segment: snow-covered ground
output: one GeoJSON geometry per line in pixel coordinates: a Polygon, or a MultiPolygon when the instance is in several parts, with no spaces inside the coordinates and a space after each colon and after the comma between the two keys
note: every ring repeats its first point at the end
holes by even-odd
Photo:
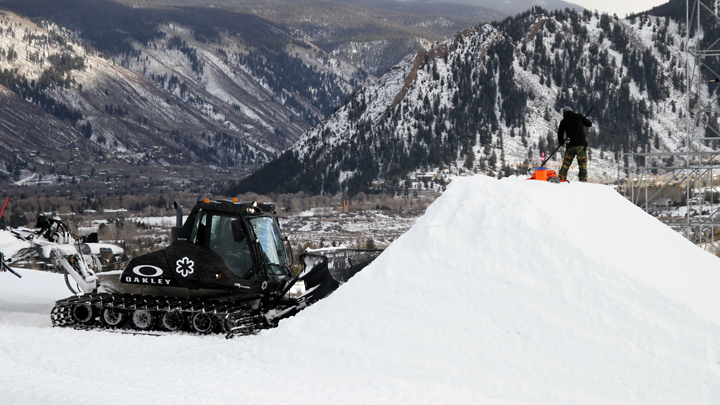
{"type": "Polygon", "coordinates": [[[559,184],[477,176],[455,179],[408,232],[399,238],[372,264],[326,299],[276,327],[253,336],[226,340],[220,336],[140,336],[51,328],[48,314],[53,300],[63,296],[61,276],[27,271],[21,280],[0,272],[0,402],[12,404],[236,404],[524,404],[720,404],[720,259],[699,249],[606,186],[579,183],[559,184]]]}

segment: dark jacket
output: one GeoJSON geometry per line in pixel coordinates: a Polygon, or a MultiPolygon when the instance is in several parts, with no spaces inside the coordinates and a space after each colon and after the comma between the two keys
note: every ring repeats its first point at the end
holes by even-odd
{"type": "Polygon", "coordinates": [[[557,134],[558,136],[558,143],[563,144],[566,134],[570,141],[567,147],[582,146],[587,146],[587,141],[585,136],[584,127],[591,127],[592,123],[591,121],[587,119],[581,114],[570,111],[563,112],[563,118],[560,123],[557,134]]]}

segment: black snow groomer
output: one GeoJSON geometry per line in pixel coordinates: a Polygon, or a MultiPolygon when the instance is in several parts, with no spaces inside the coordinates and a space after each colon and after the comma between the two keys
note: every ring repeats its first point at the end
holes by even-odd
{"type": "Polygon", "coordinates": [[[170,245],[165,249],[134,258],[122,270],[94,273],[76,259],[57,263],[77,282],[82,291],[75,296],[57,301],[51,315],[53,325],[92,329],[97,328],[120,328],[138,331],[174,331],[185,330],[200,334],[223,332],[229,336],[253,333],[259,330],[276,326],[279,320],[291,316],[334,291],[339,285],[329,272],[327,257],[315,255],[302,255],[303,268],[299,276],[291,273],[292,253],[287,239],[282,237],[274,204],[205,199],[196,203],[183,226],[181,210],[177,206],[177,226],[173,228],[170,245]],[[297,298],[285,296],[298,281],[304,282],[305,292],[297,298]]]}

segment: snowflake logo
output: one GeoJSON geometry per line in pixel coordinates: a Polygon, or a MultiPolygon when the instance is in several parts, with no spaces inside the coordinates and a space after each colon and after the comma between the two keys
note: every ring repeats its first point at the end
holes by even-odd
{"type": "Polygon", "coordinates": [[[194,272],[194,262],[187,257],[184,257],[176,262],[177,267],[176,268],[176,272],[185,277],[194,272]]]}

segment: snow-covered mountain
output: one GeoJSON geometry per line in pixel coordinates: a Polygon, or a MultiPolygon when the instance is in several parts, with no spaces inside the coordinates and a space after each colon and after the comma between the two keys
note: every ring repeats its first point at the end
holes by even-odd
{"type": "MultiPolygon", "coordinates": [[[[170,10],[158,17],[133,19],[134,8],[111,2],[36,2],[3,2],[3,6],[19,9],[34,17],[33,21],[5,11],[0,20],[0,83],[28,103],[12,102],[1,111],[6,133],[3,137],[4,151],[0,153],[3,176],[22,170],[46,172],[41,166],[69,158],[77,146],[88,160],[113,158],[132,164],[142,161],[157,165],[198,163],[237,168],[239,173],[268,161],[292,144],[307,126],[328,114],[359,86],[372,83],[374,79],[351,64],[328,55],[311,44],[294,38],[262,18],[219,10],[203,9],[196,12],[197,21],[187,19],[193,10],[170,10]],[[199,27],[212,17],[218,13],[218,31],[212,25],[202,32],[199,27]],[[51,15],[56,20],[65,21],[72,30],[43,18],[51,15]],[[44,157],[39,167],[29,155],[44,157]],[[243,32],[222,27],[243,26],[243,32]]],[[[13,97],[5,91],[3,97],[13,97]]]]}
{"type": "MultiPolygon", "coordinates": [[[[595,123],[589,132],[589,170],[591,179],[601,180],[617,173],[618,152],[672,150],[678,148],[684,135],[684,24],[665,16],[640,15],[627,20],[585,11],[579,13],[571,10],[549,12],[538,7],[517,16],[460,32],[429,50],[409,55],[381,78],[379,84],[361,89],[342,109],[307,131],[292,149],[230,190],[237,192],[252,190],[259,192],[306,190],[313,193],[358,192],[374,187],[400,191],[429,171],[440,177],[433,185],[440,188],[446,176],[479,171],[495,176],[523,173],[540,162],[540,155],[556,149],[556,129],[561,116],[558,110],[567,104],[584,113],[595,107],[589,118],[595,123]]],[[[655,161],[661,166],[671,161],[655,161]]],[[[558,166],[557,158],[548,165],[558,166]]]]}
{"type": "Polygon", "coordinates": [[[210,43],[197,38],[193,29],[169,23],[158,28],[161,35],[146,43],[133,41],[133,52],[114,55],[113,59],[119,64],[147,77],[182,101],[222,124],[230,132],[246,134],[270,134],[277,143],[275,152],[282,151],[310,124],[325,117],[350,94],[363,84],[372,84],[374,80],[347,61],[332,58],[311,44],[299,41],[287,43],[282,50],[258,50],[238,36],[221,34],[216,42],[210,43]]]}
{"type": "MultiPolygon", "coordinates": [[[[406,55],[416,50],[426,50],[436,41],[443,40],[457,31],[484,21],[498,20],[515,13],[523,11],[530,7],[515,8],[513,13],[506,13],[478,5],[450,3],[414,2],[387,0],[313,0],[299,2],[295,0],[224,0],[212,2],[223,7],[236,7],[243,12],[253,14],[268,19],[281,26],[294,35],[311,42],[330,54],[349,60],[373,75],[380,76],[406,55]]],[[[208,0],[152,0],[153,3],[188,6],[201,6],[209,4],[208,0]]]]}

